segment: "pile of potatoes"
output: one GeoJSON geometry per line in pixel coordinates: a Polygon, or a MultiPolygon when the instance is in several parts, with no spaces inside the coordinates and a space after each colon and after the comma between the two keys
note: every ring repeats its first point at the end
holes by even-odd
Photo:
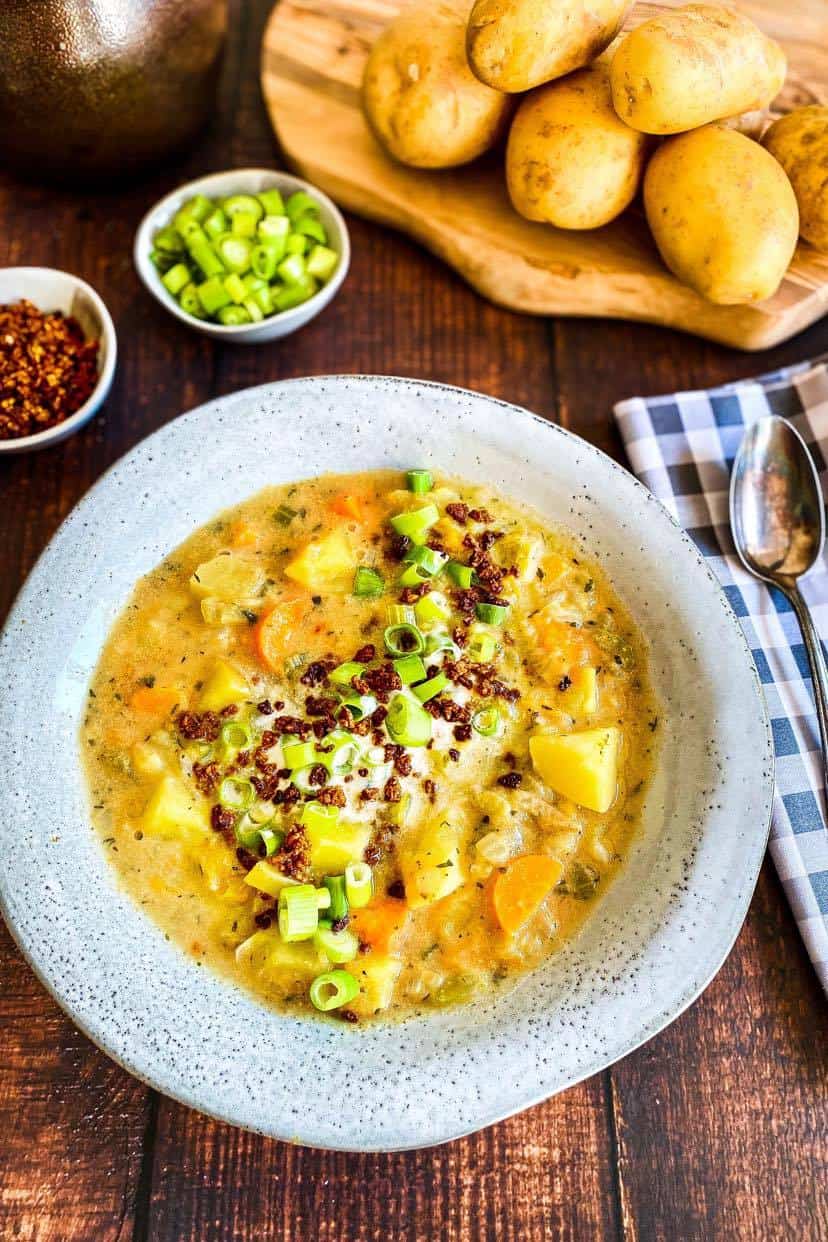
{"type": "Polygon", "coordinates": [[[665,264],[679,279],[716,304],[754,303],[775,293],[793,255],[798,234],[820,249],[828,249],[828,106],[803,107],[777,120],[758,142],[766,110],[784,83],[787,63],[782,49],[743,15],[715,5],[695,4],[667,10],[619,38],[630,0],[476,0],[469,12],[469,0],[416,0],[377,39],[368,58],[363,83],[364,114],[381,144],[398,162],[418,168],[441,169],[469,163],[507,135],[505,173],[512,205],[525,218],[565,229],[586,230],[606,225],[631,203],[641,187],[648,224],[665,264]]]}

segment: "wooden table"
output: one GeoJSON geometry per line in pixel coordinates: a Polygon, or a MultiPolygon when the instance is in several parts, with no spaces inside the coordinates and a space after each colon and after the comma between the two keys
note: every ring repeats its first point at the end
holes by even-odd
{"type": "MultiPolygon", "coordinates": [[[[414,1240],[663,1239],[667,1242],[827,1238],[828,1230],[828,1118],[824,1028],[825,1004],[773,869],[766,864],[744,928],[726,964],[702,997],[666,1031],[610,1070],[511,1120],[443,1148],[395,1155],[344,1155],[295,1148],[217,1124],[151,1091],[115,1066],[77,1031],[35,980],[5,931],[0,929],[0,1239],[122,1240],[414,1240]]],[[[527,406],[620,456],[609,408],[617,397],[727,381],[828,350],[828,322],[762,357],[736,353],[664,330],[610,322],[522,318],[486,305],[436,260],[393,233],[353,220],[354,265],[342,293],[316,322],[281,344],[248,348],[218,347],[170,318],[140,287],[131,263],[132,234],[145,209],[178,181],[212,169],[279,162],[256,86],[258,47],[270,0],[235,0],[233,30],[215,125],[187,158],[128,190],[87,196],[0,181],[0,265],[32,263],[68,268],[94,283],[113,311],[120,342],[119,373],[105,413],[72,439],[48,452],[0,461],[0,617],[58,523],[104,469],[148,433],[200,401],[270,379],[333,372],[393,373],[465,385],[527,406]]]]}

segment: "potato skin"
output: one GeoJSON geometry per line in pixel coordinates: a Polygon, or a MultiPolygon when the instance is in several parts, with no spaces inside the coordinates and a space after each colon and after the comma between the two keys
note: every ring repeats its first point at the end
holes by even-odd
{"type": "Polygon", "coordinates": [[[665,264],[679,279],[716,304],[752,303],[770,297],[779,286],[796,247],[798,231],[797,203],[790,182],[778,162],[759,144],[737,132],[716,124],[666,140],[652,156],[644,176],[644,205],[649,226],[665,264]]]}
{"type": "Polygon", "coordinates": [[[611,43],[620,29],[633,0],[476,0],[469,16],[466,43],[469,66],[479,79],[494,88],[507,93],[524,92],[588,64],[611,43]]]}
{"type": "Polygon", "coordinates": [[[465,56],[465,32],[468,7],[465,0],[425,0],[404,12],[380,34],[369,55],[363,78],[363,106],[367,120],[379,141],[401,163],[420,168],[440,169],[464,164],[478,157],[498,140],[508,121],[512,101],[481,82],[470,71],[465,56]]]}
{"type": "Polygon", "coordinates": [[[564,229],[593,229],[609,222],[628,206],[637,192],[651,138],[623,124],[612,107],[608,61],[602,58],[586,68],[536,89],[522,100],[512,124],[507,147],[506,171],[509,193],[515,209],[529,220],[546,222],[564,229]]]}
{"type": "Polygon", "coordinates": [[[774,122],[764,136],[763,145],[780,163],[791,181],[799,207],[801,236],[818,249],[828,252],[828,106],[812,105],[796,109],[774,122]]]}
{"type": "Polygon", "coordinates": [[[747,17],[717,6],[696,4],[666,13],[643,23],[623,39],[614,57],[611,69],[613,102],[619,116],[632,127],[655,135],[683,132],[732,115],[766,107],[780,90],[786,71],[786,57],[780,46],[761,32],[747,17]]]}

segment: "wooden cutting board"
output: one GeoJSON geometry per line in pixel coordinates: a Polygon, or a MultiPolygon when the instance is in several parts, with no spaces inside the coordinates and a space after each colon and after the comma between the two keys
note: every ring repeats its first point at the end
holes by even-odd
{"type": "MultiPolygon", "coordinates": [[[[360,85],[367,51],[382,27],[402,9],[408,0],[279,0],[264,34],[261,67],[263,93],[275,130],[290,165],[349,210],[406,232],[454,267],[482,295],[511,309],[536,314],[580,315],[645,320],[675,327],[749,351],[767,348],[791,337],[828,312],[828,256],[802,243],[776,296],[754,306],[717,307],[678,283],[662,265],[638,206],[600,230],[577,233],[525,221],[511,208],[505,187],[501,156],[493,152],[477,163],[457,170],[426,172],[404,168],[387,157],[368,129],[360,108],[360,85]]],[[[752,0],[739,6],[785,46],[790,64],[788,81],[777,105],[782,111],[801,103],[828,102],[828,2],[820,0],[752,0]]],[[[634,26],[666,4],[636,6],[627,24],[634,26]]]]}

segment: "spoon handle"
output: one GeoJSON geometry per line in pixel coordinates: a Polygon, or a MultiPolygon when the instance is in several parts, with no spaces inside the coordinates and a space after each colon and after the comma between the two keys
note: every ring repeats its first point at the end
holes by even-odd
{"type": "Polygon", "coordinates": [[[811,611],[795,585],[786,592],[798,620],[804,641],[810,667],[814,691],[814,696],[821,738],[823,771],[826,787],[828,791],[828,671],[820,637],[815,627],[811,611]]]}

